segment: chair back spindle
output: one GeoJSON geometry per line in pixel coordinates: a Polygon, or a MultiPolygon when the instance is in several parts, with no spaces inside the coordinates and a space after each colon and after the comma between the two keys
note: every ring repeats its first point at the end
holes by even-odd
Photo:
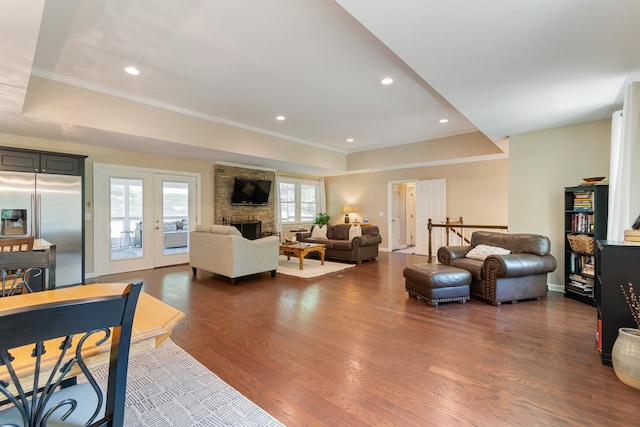
{"type": "Polygon", "coordinates": [[[0,425],[42,426],[53,420],[70,425],[99,426],[123,426],[124,406],[130,341],[134,314],[142,282],[135,282],[127,286],[121,295],[113,295],[27,306],[3,312],[0,316],[0,397],[11,404],[0,412],[0,425]],[[109,374],[106,392],[102,391],[84,361],[83,354],[94,354],[109,340],[109,374]],[[16,372],[13,363],[16,356],[33,358],[33,377],[26,377],[16,372]],[[88,381],[58,390],[63,381],[79,370],[88,381]],[[20,353],[20,347],[31,346],[30,356],[20,353]]]}

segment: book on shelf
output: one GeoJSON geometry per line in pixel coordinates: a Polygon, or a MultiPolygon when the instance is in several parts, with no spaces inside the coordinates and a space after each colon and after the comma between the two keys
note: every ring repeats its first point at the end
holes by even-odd
{"type": "Polygon", "coordinates": [[[569,273],[577,273],[588,274],[592,276],[595,273],[584,273],[585,269],[585,265],[590,267],[587,267],[587,271],[593,271],[594,259],[593,255],[581,255],[571,252],[570,257],[569,269],[569,273]]]}
{"type": "Polygon", "coordinates": [[[593,289],[589,290],[586,290],[579,287],[574,286],[570,284],[567,284],[566,289],[567,290],[571,292],[582,296],[589,297],[593,297],[593,289]]]}
{"type": "Polygon", "coordinates": [[[624,231],[624,245],[640,246],[640,230],[633,230],[629,229],[624,231]]]}
{"type": "Polygon", "coordinates": [[[577,192],[573,193],[574,198],[573,199],[573,210],[580,211],[589,211],[593,210],[593,192],[588,191],[586,192],[577,192]]]}
{"type": "Polygon", "coordinates": [[[594,215],[591,213],[574,213],[571,217],[571,232],[592,233],[594,230],[594,215]]]}
{"type": "Polygon", "coordinates": [[[579,185],[583,186],[590,185],[607,185],[610,183],[607,181],[599,181],[595,182],[591,181],[584,181],[579,185]]]}
{"type": "Polygon", "coordinates": [[[585,274],[590,276],[594,276],[595,274],[595,269],[593,264],[585,263],[582,268],[582,274],[585,274]]]}

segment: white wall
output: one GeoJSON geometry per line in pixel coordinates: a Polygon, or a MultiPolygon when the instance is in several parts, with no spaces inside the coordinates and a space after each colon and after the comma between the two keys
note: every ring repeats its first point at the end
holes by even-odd
{"type": "Polygon", "coordinates": [[[348,175],[325,178],[327,189],[327,210],[331,217],[331,224],[342,223],[344,216],[339,212],[343,203],[353,204],[354,212],[350,218],[360,220],[366,216],[371,224],[379,226],[383,241],[380,248],[387,249],[390,245],[386,238],[388,234],[387,199],[388,181],[446,179],[447,191],[447,216],[454,220],[462,216],[467,224],[498,225],[507,225],[508,159],[501,159],[455,164],[348,175]]]}
{"type": "Polygon", "coordinates": [[[510,136],[508,207],[509,232],[535,233],[548,236],[551,241],[551,251],[558,261],[558,267],[555,272],[549,275],[549,283],[553,285],[564,286],[564,187],[579,185],[584,177],[601,176],[609,176],[611,121],[608,119],[570,126],[510,136]]]}

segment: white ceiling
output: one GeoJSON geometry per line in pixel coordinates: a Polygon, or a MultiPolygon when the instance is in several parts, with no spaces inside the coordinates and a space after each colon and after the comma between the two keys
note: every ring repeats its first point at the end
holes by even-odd
{"type": "MultiPolygon", "coordinates": [[[[0,132],[217,160],[233,161],[282,169],[311,171],[312,167],[286,159],[269,158],[238,144],[223,144],[213,135],[186,130],[180,138],[158,126],[131,125],[142,121],[134,113],[125,120],[113,119],[135,103],[164,125],[181,122],[184,117],[222,126],[230,132],[251,132],[260,145],[260,136],[341,154],[434,139],[479,130],[492,140],[519,133],[605,118],[621,106],[625,85],[640,78],[640,50],[632,44],[640,38],[640,3],[636,0],[543,0],[531,1],[483,0],[395,0],[391,2],[360,0],[233,0],[91,0],[14,0],[0,4],[0,132]],[[142,73],[135,77],[123,73],[124,66],[135,65],[142,73]],[[383,87],[379,81],[389,75],[395,82],[383,87]],[[287,117],[285,121],[274,120],[279,113],[287,117]]],[[[332,173],[346,172],[341,164],[332,173]]]]}

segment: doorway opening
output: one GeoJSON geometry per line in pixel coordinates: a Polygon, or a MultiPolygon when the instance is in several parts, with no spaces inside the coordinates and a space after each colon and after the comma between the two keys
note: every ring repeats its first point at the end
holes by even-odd
{"type": "Polygon", "coordinates": [[[388,235],[389,233],[389,250],[404,253],[413,253],[416,243],[416,219],[415,215],[416,203],[416,180],[410,180],[408,181],[393,181],[389,182],[389,215],[390,221],[388,235]]]}
{"type": "MultiPolygon", "coordinates": [[[[446,179],[437,179],[435,180],[412,180],[392,181],[388,182],[388,201],[389,223],[388,231],[389,239],[389,250],[396,252],[402,252],[423,255],[428,255],[428,235],[427,224],[429,217],[436,223],[444,222],[446,215],[446,179]]],[[[432,241],[432,246],[439,247],[442,243],[439,237],[432,241]]]]}

